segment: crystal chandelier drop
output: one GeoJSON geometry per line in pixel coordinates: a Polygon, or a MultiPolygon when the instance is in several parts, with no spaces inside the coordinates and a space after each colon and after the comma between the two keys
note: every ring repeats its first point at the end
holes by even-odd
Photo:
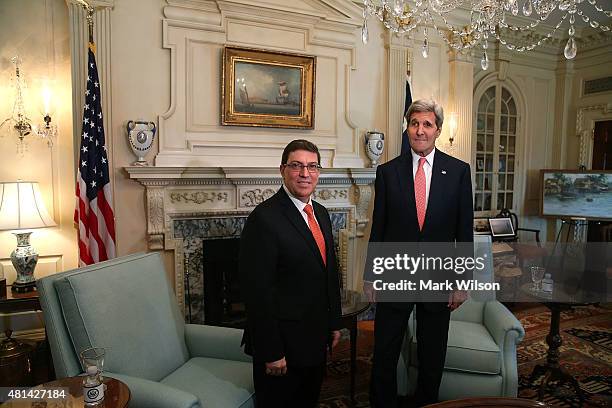
{"type": "Polygon", "coordinates": [[[15,134],[17,137],[17,149],[18,153],[23,154],[28,148],[26,136],[31,134],[36,135],[42,139],[47,141],[48,147],[52,147],[55,138],[57,134],[57,126],[51,123],[51,115],[47,108],[43,119],[44,123],[38,126],[32,124],[32,120],[27,115],[24,102],[24,92],[27,87],[20,68],[21,60],[17,55],[10,60],[15,66],[15,72],[12,80],[15,90],[15,100],[11,116],[10,116],[0,123],[0,135],[8,135],[15,134]]]}
{"type": "Polygon", "coordinates": [[[575,38],[575,24],[577,16],[593,28],[606,32],[610,32],[610,26],[593,19],[584,13],[587,6],[602,14],[604,19],[612,16],[612,11],[604,10],[596,0],[364,0],[362,34],[363,44],[367,43],[369,36],[367,21],[368,17],[375,16],[393,33],[404,34],[421,27],[424,39],[421,49],[422,56],[426,58],[429,54],[428,35],[428,26],[432,27],[448,46],[458,51],[475,48],[480,45],[482,49],[481,68],[486,71],[490,62],[487,53],[488,40],[496,40],[510,50],[521,52],[531,50],[552,38],[564,22],[568,20],[568,40],[564,50],[564,55],[568,60],[576,57],[577,49],[575,38]],[[552,29],[542,36],[527,43],[516,43],[508,39],[506,33],[532,31],[543,22],[552,25],[552,29]],[[450,13],[461,8],[469,10],[470,19],[468,25],[457,29],[447,19],[450,13]],[[524,17],[530,18],[534,21],[523,26],[511,25],[506,18],[510,16],[518,16],[521,12],[524,17]],[[557,9],[562,13],[558,21],[552,22],[551,13],[557,9]]]}

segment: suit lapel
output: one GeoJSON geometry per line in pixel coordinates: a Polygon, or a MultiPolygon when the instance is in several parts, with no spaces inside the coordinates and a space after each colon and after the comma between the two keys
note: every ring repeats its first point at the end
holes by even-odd
{"type": "Polygon", "coordinates": [[[415,220],[418,226],[416,210],[416,202],[414,194],[414,180],[412,164],[412,157],[411,152],[407,154],[403,155],[397,168],[397,175],[400,186],[398,191],[402,192],[401,196],[404,201],[404,206],[408,211],[407,215],[408,219],[415,220]]]}
{"type": "Polygon", "coordinates": [[[445,174],[447,170],[446,165],[447,161],[445,155],[441,151],[436,149],[436,152],[434,158],[434,164],[432,171],[429,194],[427,203],[427,209],[423,229],[424,231],[428,223],[429,219],[435,216],[435,211],[437,207],[437,204],[443,202],[444,198],[444,193],[446,190],[446,178],[445,174]]]}
{"type": "MultiPolygon", "coordinates": [[[[307,244],[322,264],[323,264],[319,249],[309,228],[296,206],[295,206],[282,187],[281,188],[278,193],[280,196],[281,202],[283,205],[283,213],[296,230],[302,235],[307,244]]],[[[315,211],[318,219],[320,219],[317,212],[315,211]]],[[[327,237],[326,242],[327,244],[327,237]]]]}

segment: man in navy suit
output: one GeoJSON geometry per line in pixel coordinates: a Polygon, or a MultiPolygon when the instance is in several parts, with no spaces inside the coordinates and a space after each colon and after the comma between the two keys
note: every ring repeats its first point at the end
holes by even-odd
{"type": "MultiPolygon", "coordinates": [[[[473,242],[473,208],[471,178],[469,165],[436,149],[435,142],[441,132],[443,121],[443,108],[433,101],[417,100],[411,104],[406,114],[411,151],[377,167],[373,219],[370,242],[473,242]]],[[[375,408],[397,408],[397,383],[396,368],[410,313],[416,307],[417,333],[417,350],[419,369],[415,399],[418,406],[436,402],[445,361],[450,313],[464,301],[467,295],[464,291],[451,291],[448,296],[448,303],[430,302],[377,303],[375,322],[375,339],[370,394],[371,406],[375,408]]],[[[371,283],[365,281],[364,290],[371,299],[375,297],[371,283]]]]}
{"type": "Polygon", "coordinates": [[[276,194],[256,207],[249,216],[241,236],[239,262],[242,291],[246,306],[247,324],[243,339],[245,351],[253,357],[253,374],[257,408],[313,408],[317,403],[324,374],[327,348],[336,346],[339,339],[341,308],[338,274],[330,218],[326,208],[311,199],[317,184],[320,170],[320,155],[316,146],[307,140],[294,140],[285,147],[280,164],[283,185],[276,194]]]}

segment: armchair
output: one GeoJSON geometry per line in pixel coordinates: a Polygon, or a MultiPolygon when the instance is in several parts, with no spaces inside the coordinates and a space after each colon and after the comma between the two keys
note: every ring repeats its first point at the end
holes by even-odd
{"type": "Polygon", "coordinates": [[[116,378],[126,383],[131,392],[130,407],[141,408],[254,407],[254,392],[250,359],[240,349],[242,331],[228,328],[185,324],[172,290],[169,285],[159,252],[131,255],[39,279],[37,283],[56,374],[58,378],[78,375],[83,371],[78,358],[79,352],[87,347],[96,346],[106,348],[104,375],[116,378]]]}
{"type": "MultiPolygon", "coordinates": [[[[513,397],[517,396],[518,382],[516,348],[524,336],[524,330],[520,323],[505,306],[496,300],[493,293],[474,293],[460,308],[451,313],[446,359],[439,395],[439,400],[446,400],[477,396],[502,396],[513,397]]],[[[412,313],[397,368],[398,395],[411,395],[415,391],[418,363],[417,359],[416,322],[412,313]]],[[[487,264],[482,276],[474,276],[481,281],[492,281],[493,271],[490,236],[474,236],[476,254],[487,253],[487,264]]]]}

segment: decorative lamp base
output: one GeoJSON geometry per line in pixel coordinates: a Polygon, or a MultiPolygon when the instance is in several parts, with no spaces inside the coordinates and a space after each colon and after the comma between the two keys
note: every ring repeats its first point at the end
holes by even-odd
{"type": "Polygon", "coordinates": [[[36,285],[35,280],[31,282],[24,283],[14,282],[11,286],[11,291],[17,293],[24,293],[31,292],[36,290],[36,285]]]}
{"type": "Polygon", "coordinates": [[[17,277],[12,286],[12,290],[18,293],[23,293],[35,290],[35,283],[34,272],[38,259],[38,254],[30,245],[29,239],[31,232],[24,232],[22,233],[14,233],[17,239],[17,247],[11,254],[11,261],[17,273],[17,277]]]}

